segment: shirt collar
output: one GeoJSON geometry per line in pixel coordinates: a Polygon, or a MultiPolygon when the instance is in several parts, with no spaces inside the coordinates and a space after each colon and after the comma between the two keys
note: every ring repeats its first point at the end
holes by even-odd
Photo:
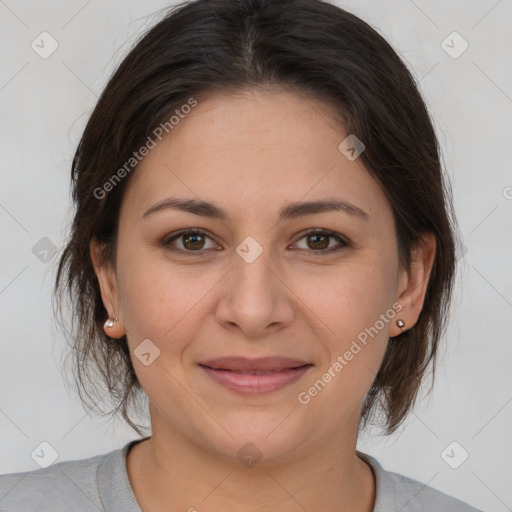
{"type": "Polygon", "coordinates": [[[390,510],[395,510],[396,500],[395,489],[387,474],[388,474],[376,459],[366,454],[356,450],[356,455],[370,466],[375,478],[376,494],[373,512],[386,512],[390,510]]]}
{"type": "Polygon", "coordinates": [[[128,443],[122,448],[108,453],[98,469],[98,483],[100,495],[104,508],[110,512],[142,512],[134,494],[129,480],[126,462],[128,450],[134,445],[142,441],[144,439],[138,439],[128,443]]]}

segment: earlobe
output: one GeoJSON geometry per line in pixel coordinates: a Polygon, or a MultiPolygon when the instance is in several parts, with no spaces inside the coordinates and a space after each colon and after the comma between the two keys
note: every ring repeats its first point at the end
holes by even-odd
{"type": "MultiPolygon", "coordinates": [[[[401,276],[401,282],[398,291],[397,301],[403,306],[400,315],[402,322],[409,328],[413,327],[416,322],[422,310],[431,273],[435,257],[436,247],[436,243],[435,236],[431,233],[425,233],[419,243],[413,250],[411,256],[411,263],[409,272],[404,270],[401,276]]],[[[389,333],[392,337],[401,333],[401,331],[395,328],[396,334],[389,333]]]]}
{"type": "Polygon", "coordinates": [[[112,265],[104,260],[101,252],[102,250],[101,244],[94,238],[90,244],[90,257],[99,283],[103,304],[108,314],[108,318],[104,325],[105,333],[112,338],[121,338],[125,333],[123,326],[119,319],[121,315],[119,298],[115,276],[115,271],[112,265]]]}

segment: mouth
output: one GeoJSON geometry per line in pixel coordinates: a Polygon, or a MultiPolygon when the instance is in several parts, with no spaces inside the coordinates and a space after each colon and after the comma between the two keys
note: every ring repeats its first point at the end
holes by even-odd
{"type": "Polygon", "coordinates": [[[301,378],[313,365],[304,361],[282,357],[271,357],[255,359],[250,359],[239,357],[225,357],[198,363],[204,372],[217,383],[241,394],[256,394],[272,392],[287,386],[301,378]]]}

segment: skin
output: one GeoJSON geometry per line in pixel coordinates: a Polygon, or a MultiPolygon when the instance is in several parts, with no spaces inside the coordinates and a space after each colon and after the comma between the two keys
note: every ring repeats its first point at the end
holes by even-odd
{"type": "Polygon", "coordinates": [[[337,148],[347,135],[327,104],[283,91],[246,90],[236,95],[206,97],[148,154],[131,177],[121,207],[116,265],[101,261],[98,243],[91,241],[91,253],[108,315],[120,320],[105,332],[115,339],[126,334],[135,370],[150,403],[152,437],[134,446],[126,457],[129,480],[143,511],[259,511],[331,511],[372,512],[375,499],[375,481],[370,467],[355,454],[362,401],[380,367],[389,337],[401,334],[395,319],[403,319],[406,329],[413,326],[421,311],[435,251],[435,239],[429,234],[415,251],[410,273],[399,266],[395,228],[390,203],[358,158],[350,162],[337,148]],[[314,365],[301,379],[282,389],[263,395],[243,396],[216,383],[197,365],[201,361],[227,355],[258,357],[278,355],[301,359],[314,365]],[[297,400],[346,351],[361,332],[399,302],[401,309],[306,406],[297,400]],[[368,213],[367,219],[341,211],[330,211],[278,221],[278,210],[291,202],[328,199],[343,199],[368,213]],[[200,199],[213,202],[227,211],[230,219],[223,221],[167,208],[142,218],[148,208],[170,197],[200,199]],[[184,237],[173,240],[174,252],[162,244],[166,237],[187,227],[208,231],[207,236],[199,239],[200,252],[184,237]],[[132,352],[146,338],[160,349],[160,355],[147,367],[132,352]],[[264,251],[250,264],[235,250],[250,235],[264,251]],[[252,468],[242,464],[236,454],[250,441],[263,456],[252,468]],[[346,246],[333,237],[319,242],[303,233],[311,227],[333,231],[349,242],[346,246]],[[325,253],[326,248],[339,247],[337,252],[325,253]]]}

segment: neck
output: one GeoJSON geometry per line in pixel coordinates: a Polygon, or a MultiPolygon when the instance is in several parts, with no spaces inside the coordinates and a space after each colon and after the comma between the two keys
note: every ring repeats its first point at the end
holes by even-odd
{"type": "Polygon", "coordinates": [[[254,464],[245,466],[237,459],[222,458],[217,454],[206,450],[174,431],[165,431],[165,435],[153,427],[152,437],[134,445],[127,455],[127,469],[132,488],[142,510],[155,512],[166,511],[214,512],[227,510],[281,512],[336,510],[342,512],[372,512],[375,501],[375,483],[371,468],[355,455],[355,441],[348,443],[338,439],[328,445],[309,446],[307,454],[294,453],[278,461],[262,459],[254,464]]]}

